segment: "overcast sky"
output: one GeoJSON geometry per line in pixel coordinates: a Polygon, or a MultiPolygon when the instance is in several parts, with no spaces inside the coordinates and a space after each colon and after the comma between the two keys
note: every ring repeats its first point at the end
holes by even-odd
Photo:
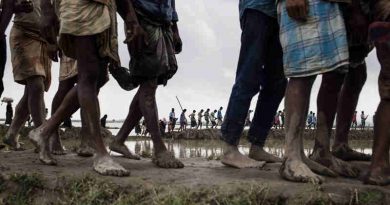
{"type": "MultiPolygon", "coordinates": [[[[222,106],[226,108],[233,83],[239,54],[241,30],[239,26],[238,9],[238,0],[196,0],[192,1],[182,0],[176,0],[176,6],[180,17],[179,27],[184,45],[182,53],[177,56],[179,67],[178,73],[169,81],[167,86],[158,88],[157,96],[160,118],[167,118],[171,108],[176,108],[178,116],[180,108],[176,100],[175,96],[179,97],[184,108],[189,110],[212,109],[216,109],[222,106]]],[[[119,87],[112,77],[110,81],[102,90],[99,96],[102,114],[108,114],[108,118],[117,120],[126,118],[129,105],[136,91],[126,92],[119,87]]],[[[364,110],[370,115],[369,119],[371,123],[372,116],[376,109],[379,99],[377,87],[377,80],[380,68],[374,52],[367,58],[368,72],[368,79],[363,91],[357,110],[364,110]]],[[[10,58],[8,58],[4,79],[5,89],[3,96],[11,97],[17,101],[22,97],[24,87],[14,82],[10,58]]],[[[53,79],[50,91],[45,94],[46,107],[50,109],[52,99],[58,87],[58,64],[53,64],[52,71],[53,79]]],[[[129,57],[126,47],[123,43],[124,37],[121,19],[119,25],[120,56],[123,64],[128,67],[129,57]]],[[[321,77],[318,77],[312,93],[310,110],[316,111],[316,98],[321,77]]],[[[5,104],[0,107],[0,118],[5,117],[5,104]]],[[[75,113],[72,119],[79,119],[79,113],[75,113]]],[[[252,102],[253,107],[257,99],[257,95],[252,102]]],[[[283,101],[280,108],[284,107],[283,101]]]]}

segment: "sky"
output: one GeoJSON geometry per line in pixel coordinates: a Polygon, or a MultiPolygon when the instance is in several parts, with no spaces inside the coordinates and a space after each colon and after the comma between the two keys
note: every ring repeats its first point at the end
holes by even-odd
{"type": "MultiPolygon", "coordinates": [[[[241,33],[238,12],[238,0],[196,0],[192,1],[182,0],[177,0],[176,5],[180,20],[178,24],[183,42],[183,52],[177,56],[179,68],[178,72],[168,83],[166,87],[159,86],[156,96],[160,118],[167,118],[171,108],[175,108],[179,114],[180,107],[177,102],[176,95],[180,98],[181,103],[186,110],[216,109],[222,106],[226,109],[232,86],[234,82],[240,46],[240,37],[241,33]]],[[[102,115],[107,114],[109,119],[121,120],[126,117],[130,103],[136,90],[128,92],[121,89],[112,77],[110,81],[102,88],[99,96],[102,115]]],[[[360,99],[357,110],[363,110],[370,115],[368,123],[372,121],[372,117],[380,100],[377,83],[380,67],[376,57],[375,50],[367,57],[368,73],[368,78],[360,99]]],[[[13,81],[12,69],[9,52],[4,79],[5,89],[2,97],[11,97],[16,100],[13,105],[22,97],[24,86],[18,84],[13,81]]],[[[52,67],[52,85],[50,89],[45,95],[45,103],[50,112],[51,103],[58,87],[58,79],[59,65],[55,62],[52,67]]],[[[124,39],[123,22],[118,15],[119,25],[119,50],[122,64],[128,67],[129,57],[126,46],[122,43],[124,39]]],[[[316,99],[321,79],[320,75],[316,81],[312,92],[310,110],[316,111],[316,99]]],[[[0,108],[0,118],[4,118],[6,107],[4,103],[0,108]]],[[[255,109],[256,95],[253,100],[251,109],[255,109]]],[[[78,111],[72,119],[81,119],[78,111]]],[[[284,102],[281,102],[280,110],[284,108],[284,102]]],[[[9,34],[10,26],[8,27],[7,34],[9,34]]]]}

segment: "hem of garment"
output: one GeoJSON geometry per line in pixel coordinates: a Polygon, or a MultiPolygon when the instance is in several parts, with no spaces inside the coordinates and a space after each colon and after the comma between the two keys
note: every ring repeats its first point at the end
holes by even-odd
{"type": "Polygon", "coordinates": [[[346,66],[350,64],[349,60],[345,60],[340,63],[339,63],[332,67],[327,69],[320,68],[314,69],[310,71],[298,72],[297,71],[295,75],[293,72],[289,73],[286,73],[285,71],[285,76],[288,78],[294,78],[307,77],[319,75],[330,72],[334,71],[343,66],[346,66]]]}

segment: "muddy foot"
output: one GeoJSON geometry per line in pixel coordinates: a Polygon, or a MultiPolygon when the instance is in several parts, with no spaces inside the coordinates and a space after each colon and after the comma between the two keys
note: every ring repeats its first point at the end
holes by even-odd
{"type": "Polygon", "coordinates": [[[307,165],[303,162],[298,160],[294,160],[286,158],[283,162],[280,168],[279,172],[282,178],[283,178],[289,181],[300,182],[306,182],[304,183],[310,182],[316,184],[321,184],[324,180],[324,178],[320,176],[313,173],[307,165]]]}
{"type": "Polygon", "coordinates": [[[251,159],[248,157],[242,154],[236,149],[237,150],[232,150],[224,154],[221,159],[221,163],[225,165],[226,166],[228,166],[241,169],[242,168],[260,168],[264,166],[265,165],[265,161],[258,161],[251,159]]]}
{"type": "Polygon", "coordinates": [[[87,145],[82,145],[84,144],[80,145],[76,152],[77,152],[77,155],[81,157],[92,157],[94,155],[95,151],[94,149],[87,145]]]}
{"type": "Polygon", "coordinates": [[[18,137],[14,136],[5,136],[3,140],[3,143],[8,146],[9,146],[10,150],[17,151],[22,151],[26,150],[20,145],[22,144],[18,142],[18,137]]]}
{"type": "Polygon", "coordinates": [[[249,158],[253,159],[257,161],[264,161],[268,163],[271,163],[282,162],[282,159],[275,156],[269,153],[268,153],[262,148],[261,147],[252,145],[249,154],[249,158]]]}
{"type": "Polygon", "coordinates": [[[390,168],[377,168],[379,169],[370,170],[369,174],[365,177],[364,182],[366,184],[377,185],[381,186],[385,186],[390,185],[390,168]]]}
{"type": "Polygon", "coordinates": [[[336,177],[339,175],[330,169],[310,159],[305,156],[303,158],[303,162],[315,173],[321,175],[332,177],[336,177]]]}
{"type": "Polygon", "coordinates": [[[62,144],[60,139],[58,133],[53,135],[50,138],[50,149],[52,154],[57,155],[66,155],[67,153],[65,148],[62,144]]]}
{"type": "Polygon", "coordinates": [[[334,156],[342,160],[347,161],[371,161],[371,155],[366,154],[355,151],[345,144],[344,144],[332,149],[332,153],[334,156]]]}
{"type": "Polygon", "coordinates": [[[51,157],[49,146],[47,142],[46,142],[44,138],[41,134],[41,132],[39,128],[38,128],[29,132],[28,137],[33,144],[39,149],[39,159],[43,164],[48,165],[57,165],[57,163],[55,159],[51,157]]]}
{"type": "Polygon", "coordinates": [[[109,176],[119,176],[117,177],[129,176],[130,174],[130,172],[124,168],[119,164],[114,161],[111,157],[107,156],[102,156],[104,157],[98,157],[95,159],[93,167],[96,172],[102,175],[109,176]]]}
{"type": "Polygon", "coordinates": [[[310,155],[310,159],[330,169],[336,173],[341,176],[352,178],[354,178],[358,177],[360,170],[355,167],[349,163],[348,163],[337,158],[330,154],[325,156],[320,156],[321,151],[319,150],[315,151],[310,155]]]}
{"type": "Polygon", "coordinates": [[[109,149],[112,151],[119,153],[123,155],[123,157],[130,159],[136,160],[140,160],[141,159],[140,156],[136,155],[137,154],[132,154],[130,150],[123,144],[118,143],[114,141],[111,144],[110,142],[109,149]]]}
{"type": "Polygon", "coordinates": [[[174,168],[172,169],[184,168],[184,164],[179,160],[175,158],[173,154],[167,151],[163,151],[165,152],[157,153],[156,153],[152,160],[153,163],[157,166],[161,168],[174,168]]]}

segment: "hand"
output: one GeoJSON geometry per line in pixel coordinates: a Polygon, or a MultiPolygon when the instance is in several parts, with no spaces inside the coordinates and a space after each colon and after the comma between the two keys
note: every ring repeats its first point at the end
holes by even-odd
{"type": "Polygon", "coordinates": [[[308,9],[307,1],[305,0],[287,0],[286,3],[286,9],[289,16],[294,19],[298,21],[306,21],[308,13],[309,7],[308,9]]]}
{"type": "Polygon", "coordinates": [[[131,23],[127,23],[126,39],[125,42],[127,44],[129,44],[130,48],[131,55],[133,55],[142,52],[143,47],[148,44],[146,38],[147,40],[147,34],[143,29],[138,23],[130,22],[131,23]]]}
{"type": "Polygon", "coordinates": [[[25,0],[21,2],[20,3],[20,4],[15,5],[14,10],[15,13],[22,13],[20,12],[28,13],[32,12],[34,8],[33,9],[33,4],[31,0],[25,0]]]}
{"type": "Polygon", "coordinates": [[[58,62],[59,51],[60,51],[57,45],[55,44],[47,44],[47,53],[50,59],[55,62],[58,62]]]}
{"type": "Polygon", "coordinates": [[[173,40],[175,53],[178,54],[182,52],[182,48],[183,44],[180,36],[178,31],[175,32],[174,30],[173,35],[173,40]]]}
{"type": "Polygon", "coordinates": [[[40,26],[41,36],[50,44],[57,44],[57,35],[58,31],[59,23],[55,14],[54,11],[49,12],[49,13],[41,15],[41,22],[40,26]]]}

